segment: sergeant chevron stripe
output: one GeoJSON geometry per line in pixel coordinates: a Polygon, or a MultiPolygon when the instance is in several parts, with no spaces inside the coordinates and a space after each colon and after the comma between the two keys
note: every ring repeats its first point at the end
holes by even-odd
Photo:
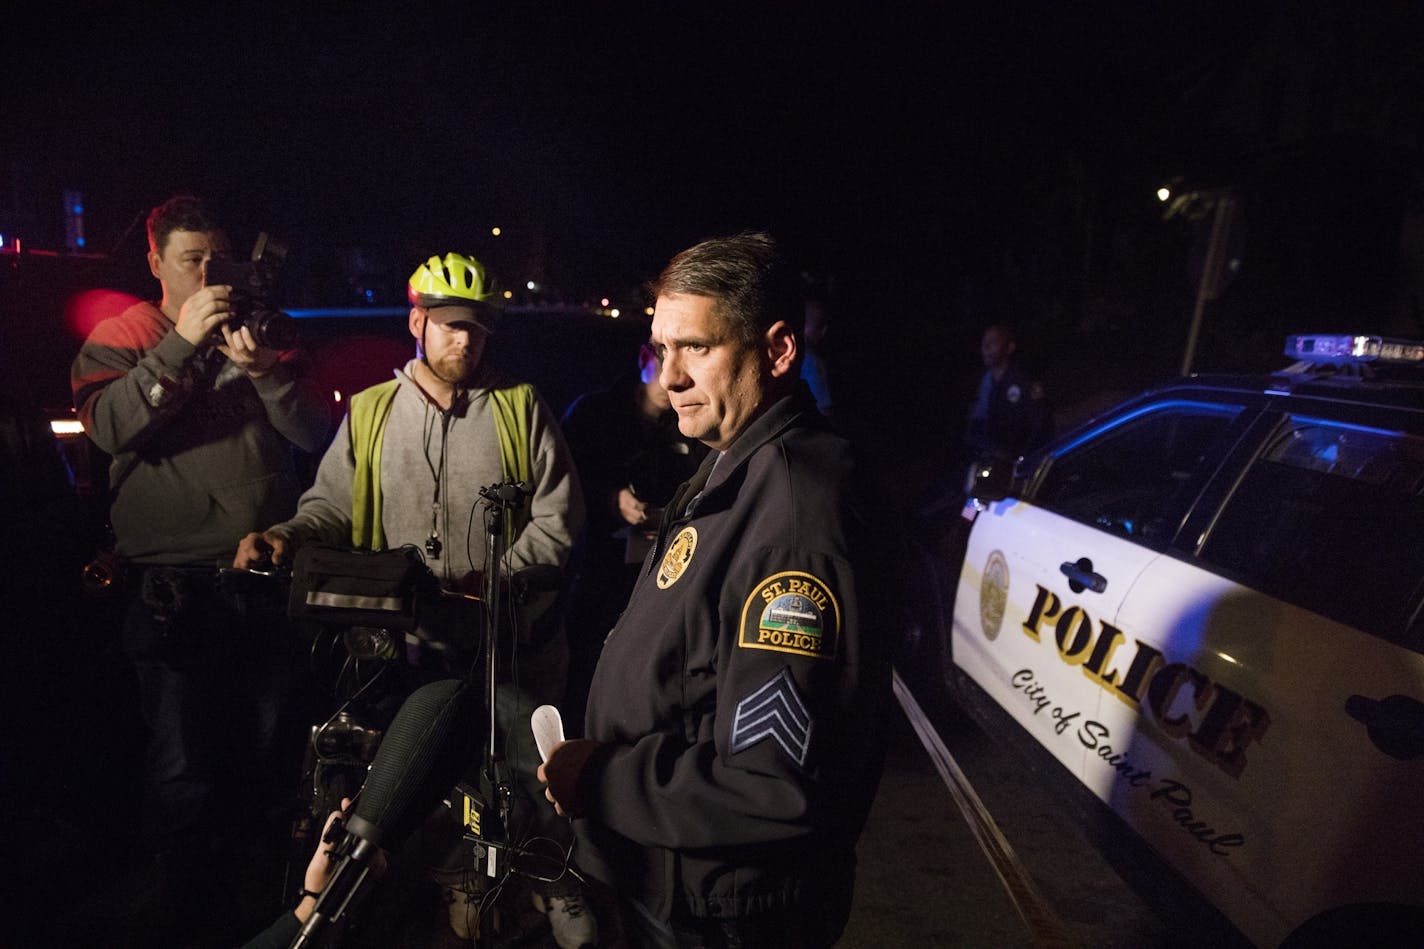
{"type": "Polygon", "coordinates": [[[730,737],[732,753],[740,753],[770,736],[799,765],[804,765],[814,724],[787,667],[779,674],[738,703],[730,737]]]}

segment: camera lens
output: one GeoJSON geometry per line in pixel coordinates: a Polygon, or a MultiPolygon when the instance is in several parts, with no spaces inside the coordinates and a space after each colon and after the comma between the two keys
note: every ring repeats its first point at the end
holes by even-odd
{"type": "Polygon", "coordinates": [[[280,311],[270,310],[260,310],[252,313],[245,323],[258,346],[271,349],[289,349],[294,347],[298,341],[295,323],[291,316],[280,311]]]}

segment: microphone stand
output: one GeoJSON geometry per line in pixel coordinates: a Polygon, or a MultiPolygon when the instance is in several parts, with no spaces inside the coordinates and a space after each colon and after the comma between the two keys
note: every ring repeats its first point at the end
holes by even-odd
{"type": "MultiPolygon", "coordinates": [[[[510,513],[524,502],[527,488],[519,483],[506,482],[479,489],[479,495],[486,501],[487,527],[483,596],[486,607],[483,632],[486,708],[488,719],[483,774],[496,818],[492,827],[484,823],[474,835],[477,842],[476,852],[484,859],[486,876],[495,877],[499,851],[508,859],[509,840],[507,835],[513,791],[512,780],[497,742],[496,709],[498,658],[497,640],[505,585],[500,582],[500,569],[506,549],[505,526],[510,513]]],[[[477,945],[493,946],[492,928],[481,921],[477,945]]],[[[472,680],[476,672],[473,667],[470,674],[472,680]]]]}
{"type": "Polygon", "coordinates": [[[503,826],[508,814],[510,788],[507,781],[500,783],[496,776],[504,761],[498,749],[496,732],[497,648],[498,624],[501,613],[502,584],[498,580],[505,549],[505,525],[507,513],[523,500],[518,487],[510,484],[496,484],[480,490],[479,495],[486,500],[487,526],[485,557],[486,568],[483,580],[483,594],[486,606],[484,621],[483,644],[485,659],[486,710],[488,714],[488,729],[485,753],[485,775],[496,798],[495,804],[503,826]]]}

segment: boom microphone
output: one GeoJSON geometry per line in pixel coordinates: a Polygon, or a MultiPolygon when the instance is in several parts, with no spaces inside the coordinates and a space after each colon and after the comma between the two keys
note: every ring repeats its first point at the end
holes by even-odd
{"type": "Polygon", "coordinates": [[[391,849],[399,845],[434,811],[478,753],[478,738],[483,730],[483,703],[461,679],[441,679],[420,687],[405,700],[382,739],[346,826],[346,838],[338,844],[333,854],[341,859],[291,948],[307,947],[313,937],[347,917],[365,889],[374,855],[381,848],[391,849]]]}

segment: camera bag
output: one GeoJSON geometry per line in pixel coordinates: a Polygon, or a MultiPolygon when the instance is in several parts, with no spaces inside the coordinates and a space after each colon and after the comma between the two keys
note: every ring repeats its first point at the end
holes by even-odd
{"type": "Polygon", "coordinates": [[[417,548],[409,545],[384,551],[372,551],[319,544],[306,544],[298,550],[293,565],[288,612],[290,619],[336,626],[358,626],[405,630],[413,629],[417,625],[422,599],[438,592],[438,583],[417,548]]]}

